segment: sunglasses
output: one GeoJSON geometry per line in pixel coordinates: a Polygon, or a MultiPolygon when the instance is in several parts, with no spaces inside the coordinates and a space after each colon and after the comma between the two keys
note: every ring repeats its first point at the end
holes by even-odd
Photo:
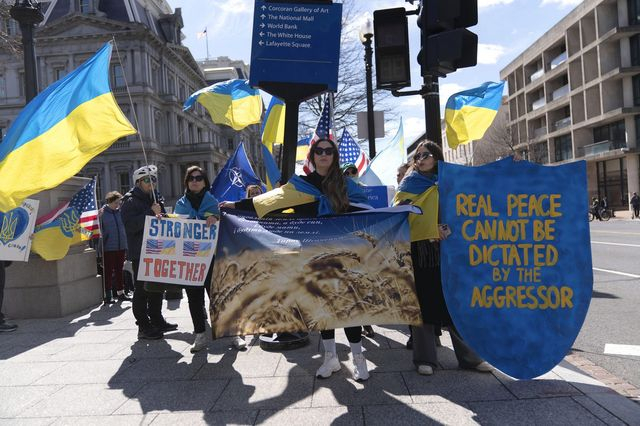
{"type": "Polygon", "coordinates": [[[427,159],[434,156],[431,153],[427,152],[422,152],[414,155],[414,159],[415,161],[419,161],[425,159],[427,159]]]}
{"type": "Polygon", "coordinates": [[[157,182],[157,178],[153,176],[149,177],[150,176],[145,176],[147,177],[141,178],[141,181],[147,184],[151,183],[151,182],[155,183],[157,182]]]}
{"type": "Polygon", "coordinates": [[[342,174],[345,176],[354,176],[358,174],[357,170],[353,169],[348,169],[342,174]]]}
{"type": "Polygon", "coordinates": [[[195,181],[200,182],[204,180],[204,176],[200,175],[192,175],[188,177],[188,181],[193,182],[195,181]]]}
{"type": "Polygon", "coordinates": [[[332,147],[324,148],[318,147],[314,147],[312,151],[313,151],[314,154],[319,155],[328,155],[326,156],[332,155],[335,153],[335,149],[332,147]]]}

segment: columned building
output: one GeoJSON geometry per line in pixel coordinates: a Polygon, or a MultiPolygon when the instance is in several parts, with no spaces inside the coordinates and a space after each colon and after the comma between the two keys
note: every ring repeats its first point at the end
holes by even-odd
{"type": "Polygon", "coordinates": [[[629,193],[640,192],[639,170],[640,106],[640,0],[585,0],[501,71],[501,78],[508,81],[508,97],[510,133],[516,149],[527,159],[545,164],[557,164],[584,159],[587,163],[589,197],[607,197],[611,207],[628,208],[629,193]]]}
{"type": "MultiPolygon", "coordinates": [[[[90,57],[107,41],[114,40],[110,73],[111,87],[120,107],[140,134],[118,140],[107,150],[95,158],[81,171],[82,176],[99,176],[98,198],[102,198],[107,191],[117,190],[123,193],[130,190],[133,170],[145,164],[145,154],[149,164],[156,164],[159,169],[159,188],[170,206],[182,195],[182,178],[187,167],[196,164],[204,168],[212,181],[242,139],[254,165],[261,166],[260,125],[250,126],[239,133],[228,127],[213,124],[206,110],[198,104],[184,113],[181,107],[190,94],[208,85],[202,70],[182,41],[183,22],[180,8],[173,11],[166,0],[54,0],[41,2],[45,18],[36,31],[36,52],[40,90],[66,75],[90,57]]],[[[22,60],[3,49],[0,53],[0,132],[4,133],[25,104],[22,60]]],[[[11,19],[1,24],[8,33],[19,38],[19,29],[11,19]]]]}

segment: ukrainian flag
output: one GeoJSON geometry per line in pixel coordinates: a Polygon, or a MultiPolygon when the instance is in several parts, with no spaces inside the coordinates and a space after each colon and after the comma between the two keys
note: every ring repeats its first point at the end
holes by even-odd
{"type": "Polygon", "coordinates": [[[273,144],[284,144],[284,138],[285,111],[285,105],[283,101],[273,96],[267,109],[263,123],[262,130],[262,143],[268,148],[269,152],[273,153],[273,144]]]}
{"type": "Polygon", "coordinates": [[[493,121],[502,102],[502,97],[504,81],[498,83],[487,82],[478,87],[454,94],[448,99],[445,111],[446,131],[449,147],[455,149],[458,145],[481,139],[493,121]]]}
{"type": "Polygon", "coordinates": [[[111,43],[107,43],[90,59],[64,78],[51,85],[31,101],[20,113],[0,144],[0,211],[8,211],[20,205],[21,201],[35,193],[57,186],[81,170],[84,165],[119,138],[136,133],[136,131],[121,111],[111,91],[109,84],[109,69],[112,47],[111,43]]]}
{"type": "Polygon", "coordinates": [[[296,156],[296,161],[305,161],[307,158],[310,146],[311,136],[308,136],[304,138],[297,141],[296,156]]]}
{"type": "Polygon", "coordinates": [[[261,143],[261,146],[266,173],[266,186],[269,191],[275,188],[275,186],[281,179],[281,174],[273,157],[271,153],[265,145],[261,143]]]}
{"type": "Polygon", "coordinates": [[[231,127],[235,130],[240,130],[249,125],[260,123],[262,111],[262,100],[258,90],[248,85],[248,80],[237,79],[217,83],[211,86],[201,89],[190,96],[184,104],[183,110],[185,111],[191,108],[196,101],[203,105],[208,111],[214,123],[219,124],[223,124],[231,127]]]}

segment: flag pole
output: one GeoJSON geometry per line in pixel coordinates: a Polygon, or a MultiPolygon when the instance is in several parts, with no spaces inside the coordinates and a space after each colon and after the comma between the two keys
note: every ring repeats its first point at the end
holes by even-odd
{"type": "Polygon", "coordinates": [[[206,44],[206,58],[208,61],[209,57],[209,51],[208,34],[208,29],[209,28],[205,27],[205,31],[206,37],[205,36],[206,44]]]}

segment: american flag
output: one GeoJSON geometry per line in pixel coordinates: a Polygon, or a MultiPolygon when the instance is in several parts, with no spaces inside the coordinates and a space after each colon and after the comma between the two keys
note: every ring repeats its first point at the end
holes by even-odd
{"type": "Polygon", "coordinates": [[[70,201],[59,205],[58,207],[37,221],[36,225],[41,227],[50,223],[57,219],[62,213],[71,207],[79,216],[78,229],[81,235],[81,240],[87,240],[101,237],[98,216],[98,210],[96,204],[95,189],[96,181],[94,177],[88,184],[72,197],[70,201]]]}
{"type": "MultiPolygon", "coordinates": [[[[311,147],[318,139],[328,139],[333,141],[335,140],[332,128],[332,118],[333,116],[331,95],[329,93],[325,98],[325,100],[321,114],[313,135],[309,144],[311,147]]],[[[304,163],[303,169],[306,174],[310,174],[315,170],[310,160],[312,154],[310,150],[304,163]]]]}
{"type": "Polygon", "coordinates": [[[364,171],[369,163],[369,160],[365,154],[346,129],[344,129],[338,146],[339,156],[340,165],[351,163],[356,165],[359,176],[364,171]]]}
{"type": "Polygon", "coordinates": [[[207,257],[212,247],[212,243],[206,243],[194,241],[184,241],[183,252],[183,256],[188,257],[207,257]]]}
{"type": "Polygon", "coordinates": [[[175,254],[175,241],[167,240],[163,240],[147,239],[145,250],[146,254],[175,254]]]}

